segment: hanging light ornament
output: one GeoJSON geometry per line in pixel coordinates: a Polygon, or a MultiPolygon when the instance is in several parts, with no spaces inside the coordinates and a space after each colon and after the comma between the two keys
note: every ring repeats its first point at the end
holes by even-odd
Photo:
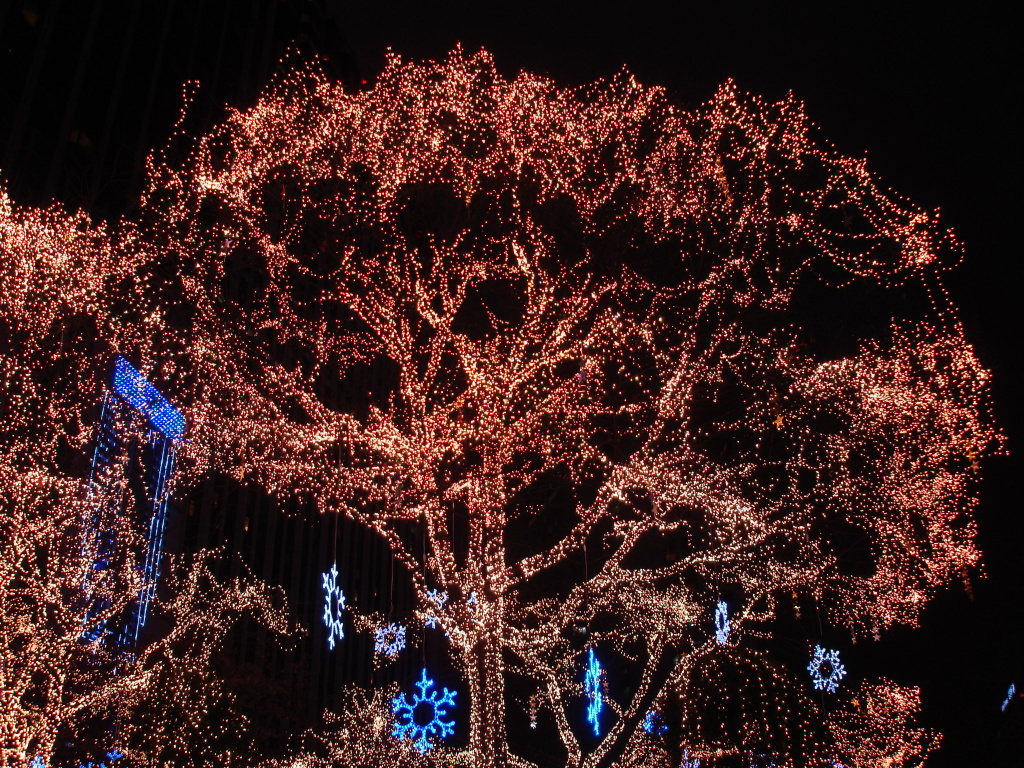
{"type": "Polygon", "coordinates": [[[345,604],[345,597],[343,592],[337,584],[337,578],[339,573],[335,562],[329,570],[322,574],[322,585],[324,592],[324,607],[322,619],[324,624],[328,630],[327,642],[330,650],[335,649],[336,641],[344,638],[343,615],[345,604]]]}
{"type": "Polygon", "coordinates": [[[810,663],[807,667],[812,679],[815,689],[828,691],[830,693],[835,693],[841,680],[846,674],[845,667],[840,663],[838,650],[828,649],[816,644],[810,663]]]}
{"type": "Polygon", "coordinates": [[[584,690],[587,701],[587,707],[586,720],[592,727],[595,736],[600,738],[600,716],[604,706],[603,676],[604,672],[591,646],[588,650],[587,666],[584,677],[584,690]]]}
{"type": "Polygon", "coordinates": [[[406,642],[406,628],[393,622],[384,626],[378,627],[375,631],[375,649],[376,653],[392,658],[396,657],[405,648],[406,642]]]}
{"type": "Polygon", "coordinates": [[[730,632],[730,623],[728,613],[728,604],[724,601],[719,601],[716,607],[715,615],[716,637],[718,643],[724,645],[727,643],[730,632]]]}
{"type": "Polygon", "coordinates": [[[431,739],[443,739],[453,735],[455,724],[449,719],[451,714],[448,710],[454,707],[456,692],[443,687],[440,692],[433,690],[434,681],[427,677],[427,670],[423,668],[420,679],[415,683],[418,693],[399,695],[392,700],[392,707],[396,720],[392,733],[397,740],[409,739],[413,747],[422,754],[432,749],[434,745],[431,739]]]}

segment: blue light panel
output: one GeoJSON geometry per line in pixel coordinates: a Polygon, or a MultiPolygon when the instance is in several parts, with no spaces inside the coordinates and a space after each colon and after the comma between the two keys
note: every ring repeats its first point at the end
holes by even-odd
{"type": "Polygon", "coordinates": [[[136,369],[123,356],[117,356],[115,363],[113,385],[115,392],[137,411],[146,417],[154,428],[170,440],[180,440],[184,434],[186,422],[184,415],[179,411],[136,369]]]}

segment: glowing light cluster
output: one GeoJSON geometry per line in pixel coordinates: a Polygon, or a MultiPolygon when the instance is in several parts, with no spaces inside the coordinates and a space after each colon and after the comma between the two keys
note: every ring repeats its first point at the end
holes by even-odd
{"type": "Polygon", "coordinates": [[[1009,687],[1005,698],[1001,705],[1001,711],[1005,711],[1016,694],[1015,684],[1011,683],[1009,687]]]}
{"type": "Polygon", "coordinates": [[[814,688],[818,690],[826,690],[831,693],[835,693],[841,680],[846,674],[845,666],[840,663],[838,650],[828,649],[816,644],[811,660],[808,664],[807,669],[811,676],[814,688]]]}
{"type": "Polygon", "coordinates": [[[397,656],[405,647],[406,643],[406,628],[393,622],[385,626],[380,627],[375,630],[375,652],[392,658],[397,656]]]}
{"type": "Polygon", "coordinates": [[[835,740],[835,751],[844,757],[836,762],[847,766],[874,765],[888,765],[904,766],[919,765],[941,744],[941,736],[933,731],[917,726],[915,720],[920,711],[920,689],[901,686],[883,679],[876,682],[865,682],[854,693],[855,707],[837,709],[829,719],[828,726],[835,740]]]}
{"type": "Polygon", "coordinates": [[[151,383],[122,356],[116,356],[113,382],[113,388],[125,401],[148,419],[154,428],[170,440],[179,440],[183,438],[186,424],[186,419],[151,383]]]}
{"type": "Polygon", "coordinates": [[[443,739],[453,735],[455,724],[449,718],[451,713],[447,710],[455,706],[456,692],[443,687],[441,691],[431,690],[435,684],[428,676],[424,667],[419,680],[414,685],[420,692],[396,696],[391,703],[396,719],[392,734],[397,739],[410,739],[413,745],[421,754],[428,752],[434,745],[430,739],[443,739]],[[431,710],[429,718],[417,710],[424,708],[431,710]]]}
{"type": "Polygon", "coordinates": [[[716,639],[718,643],[723,645],[728,642],[730,631],[730,625],[728,613],[728,604],[724,601],[718,601],[716,608],[715,615],[716,639]]]}
{"type": "MultiPolygon", "coordinates": [[[[797,671],[772,668],[753,683],[728,666],[766,668],[749,644],[769,643],[778,613],[813,603],[831,625],[861,637],[898,623],[915,624],[932,594],[978,560],[972,511],[976,469],[1001,443],[984,406],[987,381],[942,286],[943,272],[959,256],[957,240],[932,213],[880,189],[863,162],[824,146],[795,98],[769,104],[726,84],[706,103],[685,111],[627,73],[573,90],[528,73],[503,78],[487,54],[455,52],[443,62],[411,63],[392,57],[374,87],[352,94],[308,68],[280,78],[250,110],[235,112],[175,164],[156,156],[138,217],[111,236],[57,222],[56,214],[3,212],[0,246],[15,254],[0,270],[0,293],[32,360],[49,358],[62,330],[93,316],[84,335],[130,357],[190,419],[178,473],[185,486],[214,471],[255,484],[280,497],[303,496],[380,534],[411,581],[417,604],[403,625],[444,626],[446,651],[468,694],[466,745],[443,747],[452,763],[488,767],[529,762],[509,740],[506,680],[514,678],[550,712],[550,730],[567,765],[636,764],[662,747],[643,730],[644,713],[679,697],[689,760],[768,753],[743,741],[761,731],[718,734],[699,722],[738,698],[796,739],[825,717],[799,697],[797,671]],[[580,712],[579,657],[593,647],[632,671],[632,684],[589,689],[613,715],[603,730],[580,712]],[[722,594],[730,603],[710,633],[706,613],[722,594]],[[707,679],[748,687],[706,693],[707,679]],[[790,709],[761,706],[784,690],[790,709]]],[[[2,446],[14,487],[27,481],[23,459],[72,435],[84,446],[78,401],[43,398],[27,363],[2,359],[0,382],[13,412],[28,414],[2,446]],[[29,439],[40,414],[53,418],[53,433],[29,439]]],[[[69,390],[85,391],[96,380],[86,354],[70,353],[69,390]]],[[[407,759],[392,739],[375,739],[370,757],[383,766],[407,759]]],[[[836,724],[852,735],[891,727],[875,716],[836,724]]],[[[878,689],[875,704],[912,712],[906,694],[878,689]]],[[[366,731],[369,719],[355,704],[342,717],[366,731]]],[[[407,735],[418,745],[426,737],[403,707],[407,735]]],[[[340,606],[327,625],[333,642],[340,606]]],[[[352,700],[380,708],[370,694],[352,700]]]]}
{"type": "Polygon", "coordinates": [[[648,735],[655,736],[663,736],[668,733],[669,727],[660,714],[652,710],[645,715],[643,723],[643,728],[648,735]]]}
{"type": "MultiPolygon", "coordinates": [[[[227,583],[218,576],[221,553],[199,552],[192,560],[161,561],[162,508],[172,492],[167,454],[160,447],[180,435],[181,420],[137,378],[162,382],[144,356],[134,374],[117,358],[114,326],[132,326],[131,333],[159,333],[159,320],[133,317],[130,302],[120,304],[111,284],[129,276],[137,264],[114,256],[108,236],[80,214],[18,208],[0,191],[0,559],[0,765],[51,765],[58,741],[76,743],[87,716],[128,723],[140,700],[154,693],[161,668],[175,662],[206,670],[233,624],[245,612],[275,631],[287,631],[282,596],[244,574],[227,583]],[[108,400],[127,404],[112,416],[118,428],[92,478],[84,476],[103,432],[97,395],[110,387],[108,400]],[[148,516],[132,515],[129,473],[140,469],[148,516]],[[147,615],[160,614],[160,632],[137,643],[147,615]],[[118,511],[94,526],[97,509],[118,511]],[[156,576],[162,572],[162,591],[156,595],[156,576]]],[[[146,722],[154,743],[174,739],[181,720],[168,729],[146,722]]],[[[190,715],[201,720],[206,700],[200,696],[190,715]]],[[[172,700],[178,691],[161,687],[160,695],[172,700]]]]}
{"type": "Polygon", "coordinates": [[[327,641],[329,649],[334,650],[337,640],[344,639],[344,627],[343,622],[344,618],[345,598],[343,590],[336,584],[339,573],[335,562],[330,569],[322,575],[322,586],[324,593],[324,605],[322,620],[328,631],[327,641]]]}
{"type": "Polygon", "coordinates": [[[591,725],[595,736],[600,736],[600,716],[604,706],[604,694],[603,690],[604,672],[592,647],[588,651],[587,665],[584,677],[584,690],[587,701],[586,721],[591,725]]]}
{"type": "Polygon", "coordinates": [[[108,760],[110,767],[126,755],[115,749],[106,753],[106,761],[94,764],[92,761],[85,763],[80,763],[77,768],[108,768],[108,760]]]}

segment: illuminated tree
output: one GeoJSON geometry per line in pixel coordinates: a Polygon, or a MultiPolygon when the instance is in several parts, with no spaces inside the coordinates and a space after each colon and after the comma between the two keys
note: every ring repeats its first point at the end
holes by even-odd
{"type": "MultiPolygon", "coordinates": [[[[0,199],[0,490],[0,764],[23,766],[31,759],[49,764],[58,737],[74,739],[77,726],[90,718],[112,723],[159,688],[161,696],[176,696],[176,686],[167,684],[165,668],[185,665],[208,672],[211,656],[222,645],[226,632],[244,614],[276,632],[287,631],[279,595],[248,576],[225,581],[217,577],[221,554],[202,551],[189,561],[166,562],[162,598],[152,605],[164,628],[141,644],[127,648],[116,641],[117,628],[140,595],[144,532],[135,517],[126,514],[110,519],[103,533],[110,545],[100,552],[90,528],[94,510],[110,501],[109,496],[132,493],[127,483],[104,483],[88,476],[87,452],[93,446],[104,362],[104,317],[114,294],[108,287],[124,274],[114,260],[105,233],[92,227],[84,217],[49,211],[16,210],[5,196],[0,199]]],[[[105,471],[120,474],[134,455],[132,443],[146,440],[145,431],[126,432],[105,471]]],[[[155,741],[166,741],[176,736],[151,722],[148,736],[155,741]]]]}
{"type": "MultiPolygon", "coordinates": [[[[324,514],[342,514],[383,536],[419,598],[414,620],[442,634],[460,679],[457,702],[469,708],[468,733],[433,745],[439,760],[473,766],[646,764],[748,759],[747,746],[692,725],[701,711],[683,711],[673,745],[656,748],[644,727],[647,713],[701,705],[678,698],[725,665],[756,669],[760,682],[717,693],[723,697],[796,689],[812,652],[789,671],[742,648],[770,641],[782,613],[813,603],[832,627],[861,638],[897,623],[914,624],[929,596],[975,560],[971,474],[997,438],[980,405],[986,380],[938,282],[958,244],[932,214],[880,191],[862,163],[821,146],[797,101],[768,104],[725,85],[708,104],[685,112],[627,74],[571,91],[532,75],[500,77],[487,54],[456,53],[442,63],[412,64],[393,59],[372,89],[351,94],[310,70],[297,70],[177,158],[177,145],[155,160],[139,217],[117,233],[119,281],[110,281],[109,334],[118,350],[170,387],[192,425],[181,471],[189,478],[220,471],[279,495],[313,498],[324,514]],[[529,723],[558,749],[537,755],[508,736],[529,723]],[[725,602],[728,634],[715,611],[725,602]]],[[[803,727],[818,740],[801,754],[793,740],[766,739],[779,765],[825,755],[856,764],[808,695],[796,692],[787,728],[803,727]]],[[[377,765],[421,761],[415,745],[370,747],[359,747],[377,765]]],[[[381,701],[363,696],[346,723],[371,723],[381,701]]]]}

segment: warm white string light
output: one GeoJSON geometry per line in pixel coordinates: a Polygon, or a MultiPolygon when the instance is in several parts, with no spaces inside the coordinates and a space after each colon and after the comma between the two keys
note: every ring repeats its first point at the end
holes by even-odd
{"type": "MultiPolygon", "coordinates": [[[[114,257],[108,238],[83,217],[52,210],[18,209],[0,192],[0,696],[0,765],[51,766],[60,739],[73,745],[85,718],[101,716],[110,728],[125,720],[139,702],[155,692],[167,666],[183,665],[206,671],[228,631],[244,613],[276,632],[287,632],[284,596],[247,576],[225,581],[217,576],[223,553],[202,551],[189,561],[163,560],[150,543],[162,534],[163,519],[137,520],[129,475],[140,477],[145,449],[153,444],[155,426],[178,440],[182,420],[150,385],[142,386],[110,348],[109,301],[117,301],[108,285],[130,274],[132,267],[114,257]],[[88,461],[97,437],[98,404],[112,387],[131,407],[117,415],[117,434],[107,448],[101,477],[88,478],[88,461]],[[160,631],[136,642],[147,613],[160,615],[160,631]],[[107,510],[101,532],[93,527],[97,509],[107,510]]],[[[158,488],[147,510],[160,509],[173,490],[169,484],[158,488]]],[[[110,743],[97,762],[119,765],[123,752],[110,743]]],[[[177,736],[149,722],[149,735],[156,744],[177,736]]],[[[177,691],[172,687],[158,690],[172,700],[177,691]]],[[[146,754],[132,756],[135,764],[146,764],[146,754]]],[[[128,306],[121,321],[132,322],[128,306]]]]}
{"type": "MultiPolygon", "coordinates": [[[[881,191],[863,164],[819,145],[798,101],[768,104],[726,85],[704,106],[684,112],[628,75],[569,91],[535,75],[501,78],[487,54],[456,53],[441,63],[409,64],[393,58],[373,89],[350,95],[312,71],[295,72],[205,138],[180,166],[156,159],[138,221],[123,225],[89,301],[105,339],[165,382],[193,425],[179,470],[184,482],[218,470],[280,494],[305,496],[380,533],[414,582],[417,621],[443,628],[469,711],[465,747],[426,740],[444,760],[484,767],[526,762],[508,743],[506,680],[528,680],[568,765],[633,764],[657,747],[641,727],[652,702],[660,709],[702,664],[741,652],[732,638],[763,638],[791,596],[815,601],[833,624],[862,636],[897,623],[915,623],[930,595],[977,559],[971,510],[973,470],[999,441],[981,406],[987,379],[950,310],[938,277],[956,242],[932,214],[881,191]],[[849,289],[920,298],[870,332],[847,338],[821,324],[849,289]],[[607,668],[598,692],[605,708],[598,737],[585,737],[583,667],[588,654],[617,658],[640,671],[628,691],[607,668]],[[728,644],[714,606],[717,594],[729,594],[728,644]],[[409,545],[409,526],[421,532],[422,549],[409,545]],[[567,500],[548,504],[558,486],[567,500]]],[[[379,697],[359,695],[341,722],[364,724],[375,763],[399,765],[418,752],[389,740],[379,697]]],[[[912,694],[886,688],[859,725],[835,721],[844,734],[905,726],[916,707],[912,694]],[[885,705],[893,707],[894,725],[879,722],[885,705]]],[[[684,759],[708,765],[731,747],[688,742],[684,759]]],[[[60,315],[41,301],[43,319],[23,313],[42,333],[60,315]]],[[[74,253],[65,237],[48,259],[74,253]]]]}

